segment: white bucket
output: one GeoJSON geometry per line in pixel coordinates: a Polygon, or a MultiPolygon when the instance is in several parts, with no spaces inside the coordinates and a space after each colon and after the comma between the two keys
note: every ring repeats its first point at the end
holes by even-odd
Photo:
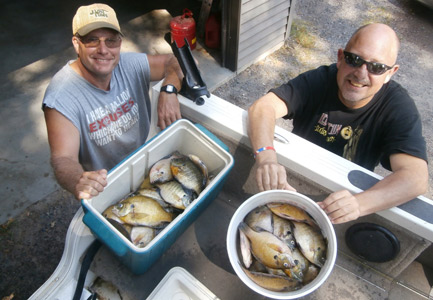
{"type": "Polygon", "coordinates": [[[259,193],[246,200],[235,212],[230,222],[227,235],[227,249],[230,262],[239,278],[250,288],[254,291],[266,297],[277,299],[296,299],[311,293],[323,284],[330,274],[335,263],[337,251],[337,242],[335,232],[332,224],[323,210],[311,199],[301,194],[295,192],[280,190],[273,190],[259,193]],[[268,290],[258,285],[247,276],[241,267],[241,259],[238,252],[238,244],[239,240],[238,227],[248,213],[257,207],[270,203],[286,203],[297,206],[310,214],[320,227],[323,235],[327,242],[327,249],[326,262],[315,279],[298,290],[287,292],[277,292],[268,290]]]}

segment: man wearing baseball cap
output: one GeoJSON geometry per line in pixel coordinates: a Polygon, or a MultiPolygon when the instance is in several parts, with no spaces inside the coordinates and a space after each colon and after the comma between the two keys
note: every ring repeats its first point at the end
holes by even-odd
{"type": "Polygon", "coordinates": [[[45,116],[51,153],[51,162],[57,179],[60,185],[75,195],[77,199],[90,198],[99,194],[107,184],[106,176],[107,172],[146,141],[149,132],[151,113],[151,105],[158,105],[158,126],[163,129],[181,117],[177,95],[177,91],[181,86],[183,75],[177,60],[172,54],[162,55],[149,55],[142,53],[120,53],[123,36],[114,10],[108,5],[98,3],[79,7],[73,19],[72,25],[73,31],[72,43],[78,58],[68,62],[52,79],[45,93],[42,106],[45,116]],[[157,103],[152,103],[149,94],[150,81],[163,80],[163,88],[157,103]]]}

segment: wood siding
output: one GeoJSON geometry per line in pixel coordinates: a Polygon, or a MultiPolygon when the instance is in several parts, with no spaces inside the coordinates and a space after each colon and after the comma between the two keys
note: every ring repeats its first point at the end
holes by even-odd
{"type": "Polygon", "coordinates": [[[286,37],[286,31],[291,29],[287,27],[289,15],[290,0],[242,0],[240,11],[239,36],[237,70],[241,71],[264,56],[271,53],[283,45],[286,37]]]}

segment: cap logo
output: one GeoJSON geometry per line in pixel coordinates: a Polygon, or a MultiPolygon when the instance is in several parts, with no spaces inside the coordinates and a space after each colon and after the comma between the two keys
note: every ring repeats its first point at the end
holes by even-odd
{"type": "Polygon", "coordinates": [[[108,15],[106,10],[102,9],[93,9],[90,13],[91,17],[92,15],[97,18],[100,17],[108,18],[108,15]]]}
{"type": "Polygon", "coordinates": [[[83,6],[79,7],[73,19],[73,32],[74,36],[77,33],[82,36],[83,36],[96,29],[103,28],[109,28],[117,31],[122,35],[115,11],[109,6],[104,4],[97,3],[87,6],[83,6]]]}

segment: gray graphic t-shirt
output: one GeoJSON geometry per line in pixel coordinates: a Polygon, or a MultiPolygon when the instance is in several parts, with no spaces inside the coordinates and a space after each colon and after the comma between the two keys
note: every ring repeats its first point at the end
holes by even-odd
{"type": "Polygon", "coordinates": [[[111,169],[120,162],[128,155],[144,143],[148,135],[151,113],[151,108],[149,92],[150,76],[150,70],[146,54],[136,53],[121,53],[118,66],[114,69],[110,84],[110,91],[105,91],[95,87],[75,72],[70,66],[71,61],[66,64],[52,79],[45,93],[43,106],[55,109],[61,113],[75,125],[80,134],[80,141],[79,160],[85,170],[111,169]]]}

